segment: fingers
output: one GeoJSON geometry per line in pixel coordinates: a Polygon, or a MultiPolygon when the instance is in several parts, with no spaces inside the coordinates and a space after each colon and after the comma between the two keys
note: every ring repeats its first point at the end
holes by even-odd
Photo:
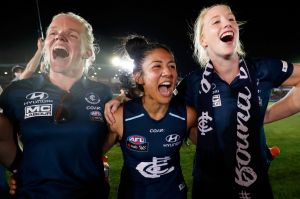
{"type": "Polygon", "coordinates": [[[11,195],[15,195],[16,194],[17,184],[16,180],[15,179],[15,175],[17,171],[15,170],[14,170],[12,175],[11,176],[9,180],[9,192],[11,195]]]}
{"type": "Polygon", "coordinates": [[[112,124],[116,122],[113,114],[115,113],[115,112],[121,104],[121,103],[120,99],[116,98],[111,100],[105,104],[105,108],[104,112],[105,118],[108,124],[112,125],[112,124]]]}
{"type": "Polygon", "coordinates": [[[108,124],[112,125],[115,121],[114,116],[113,118],[113,113],[110,111],[112,111],[113,103],[112,105],[111,101],[110,101],[105,104],[105,108],[104,112],[105,118],[108,124]]]}
{"type": "Polygon", "coordinates": [[[9,191],[10,195],[15,195],[16,194],[16,190],[17,188],[16,184],[10,184],[9,187],[9,191]]]}

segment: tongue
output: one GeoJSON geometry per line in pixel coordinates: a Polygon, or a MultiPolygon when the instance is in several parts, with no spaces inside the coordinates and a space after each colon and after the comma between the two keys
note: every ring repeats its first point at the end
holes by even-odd
{"type": "Polygon", "coordinates": [[[165,86],[160,86],[159,89],[160,94],[164,96],[168,96],[170,93],[167,87],[165,86]]]}

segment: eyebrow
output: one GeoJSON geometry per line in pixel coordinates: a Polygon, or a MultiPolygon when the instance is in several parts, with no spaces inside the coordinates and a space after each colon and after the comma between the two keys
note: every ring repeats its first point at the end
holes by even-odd
{"type": "MultiPolygon", "coordinates": [[[[219,14],[217,15],[216,15],[210,18],[209,22],[214,19],[220,17],[220,14],[219,14]]],[[[231,16],[235,17],[235,16],[232,12],[228,12],[227,14],[226,12],[226,16],[231,16]]]]}
{"type": "MultiPolygon", "coordinates": [[[[69,28],[66,30],[70,31],[75,32],[79,34],[81,33],[77,30],[73,28],[69,28]]],[[[51,26],[53,27],[49,27],[49,32],[50,30],[54,30],[58,29],[58,26],[51,26]]]]}
{"type": "MultiPolygon", "coordinates": [[[[153,61],[149,64],[156,63],[160,63],[164,62],[159,60],[155,60],[153,61]]],[[[171,63],[176,63],[175,60],[172,60],[168,62],[168,64],[171,63]]]]}

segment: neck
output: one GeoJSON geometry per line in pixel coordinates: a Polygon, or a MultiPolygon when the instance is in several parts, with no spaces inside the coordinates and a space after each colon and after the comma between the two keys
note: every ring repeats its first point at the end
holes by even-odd
{"type": "Polygon", "coordinates": [[[217,57],[211,60],[213,64],[215,72],[220,76],[220,78],[227,82],[229,85],[239,73],[239,59],[238,55],[234,55],[228,59],[221,58],[217,57]]]}
{"type": "Polygon", "coordinates": [[[68,75],[61,73],[56,73],[50,70],[49,74],[49,78],[51,83],[68,92],[69,92],[70,88],[71,90],[72,85],[82,77],[83,73],[77,73],[72,75],[68,75]]]}
{"type": "Polygon", "coordinates": [[[144,95],[142,98],[143,106],[144,108],[152,119],[157,120],[158,120],[162,119],[165,115],[168,109],[169,106],[169,102],[168,104],[161,104],[159,103],[155,100],[154,99],[144,95]]]}

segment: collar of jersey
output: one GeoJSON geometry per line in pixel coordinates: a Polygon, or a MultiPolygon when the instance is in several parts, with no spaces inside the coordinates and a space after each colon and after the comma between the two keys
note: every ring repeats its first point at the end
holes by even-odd
{"type": "MultiPolygon", "coordinates": [[[[72,92],[88,88],[89,82],[89,80],[84,74],[78,81],[74,83],[74,84],[71,88],[71,92],[72,92]]],[[[43,75],[38,76],[38,80],[37,81],[33,86],[37,89],[39,90],[48,85],[53,85],[49,80],[47,74],[43,74],[43,75]]]]}

